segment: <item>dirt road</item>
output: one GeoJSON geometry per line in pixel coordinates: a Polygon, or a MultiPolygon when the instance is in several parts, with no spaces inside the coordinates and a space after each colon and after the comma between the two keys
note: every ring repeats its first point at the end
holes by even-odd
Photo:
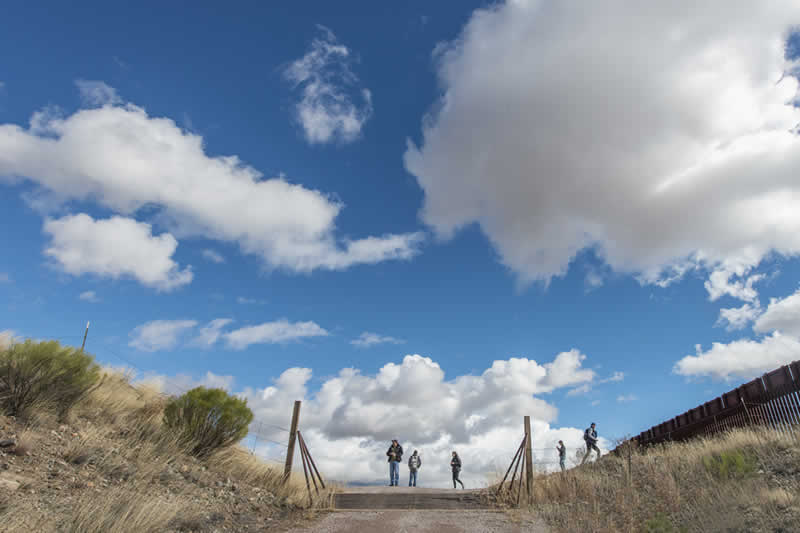
{"type": "Polygon", "coordinates": [[[469,532],[496,533],[545,533],[549,530],[539,521],[532,518],[519,518],[505,512],[481,510],[379,510],[377,511],[332,511],[314,524],[301,528],[289,530],[289,533],[376,533],[386,531],[394,533],[465,533],[469,532]]]}

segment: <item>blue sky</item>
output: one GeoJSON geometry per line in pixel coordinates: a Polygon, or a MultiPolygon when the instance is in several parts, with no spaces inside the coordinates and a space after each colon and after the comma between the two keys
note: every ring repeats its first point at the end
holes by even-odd
{"type": "MultiPolygon", "coordinates": [[[[0,25],[0,72],[0,220],[5,253],[0,261],[0,330],[79,345],[85,321],[92,320],[87,349],[108,365],[134,365],[153,379],[222,385],[248,396],[260,419],[286,425],[293,396],[306,397],[311,445],[332,440],[338,449],[379,456],[394,412],[413,420],[395,423],[404,440],[432,451],[458,444],[487,470],[480,458],[517,433],[520,414],[534,414],[545,446],[562,437],[579,446],[579,430],[594,420],[608,439],[642,431],[779,364],[800,358],[799,232],[800,152],[796,49],[790,23],[800,23],[799,10],[788,1],[771,13],[749,4],[737,12],[715,4],[691,17],[642,7],[632,14],[615,5],[612,18],[588,6],[535,7],[534,3],[407,3],[387,8],[365,2],[297,4],[280,11],[255,1],[222,11],[212,5],[8,5],[0,25]],[[317,391],[339,387],[349,367],[367,379],[323,398],[317,391]],[[474,405],[465,399],[474,387],[487,396],[474,405]],[[505,394],[520,401],[508,406],[496,398],[505,394]]],[[[350,473],[334,454],[321,461],[341,477],[376,478],[383,465],[350,473]]]]}

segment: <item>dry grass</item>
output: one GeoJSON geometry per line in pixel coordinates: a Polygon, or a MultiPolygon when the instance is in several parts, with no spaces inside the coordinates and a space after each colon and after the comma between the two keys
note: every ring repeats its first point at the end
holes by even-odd
{"type": "Polygon", "coordinates": [[[800,456],[797,443],[792,437],[765,430],[739,430],[719,436],[657,446],[646,450],[630,449],[630,458],[607,456],[598,462],[561,473],[537,476],[532,493],[533,509],[557,530],[604,532],[628,531],[663,532],[748,531],[797,531],[800,515],[800,456]]]}
{"type": "MultiPolygon", "coordinates": [[[[246,510],[244,520],[263,520],[275,514],[282,516],[308,505],[304,482],[295,476],[286,485],[282,481],[282,467],[264,462],[238,446],[222,449],[203,461],[189,455],[174,433],[162,423],[166,398],[152,388],[131,385],[128,375],[105,371],[101,382],[76,404],[70,414],[70,429],[40,409],[38,418],[25,422],[30,429],[20,433],[16,450],[28,452],[40,442],[55,453],[53,459],[45,459],[40,446],[35,459],[47,465],[48,473],[55,463],[64,473],[53,479],[43,472],[46,485],[60,484],[52,498],[67,498],[57,513],[35,513],[24,505],[0,506],[0,531],[136,532],[201,530],[191,525],[215,523],[231,519],[232,501],[246,510]]],[[[24,492],[27,498],[36,499],[42,485],[37,484],[24,492]]],[[[21,474],[35,479],[35,471],[29,472],[23,467],[21,474]]],[[[41,500],[36,500],[35,508],[41,507],[41,500]]]]}
{"type": "Polygon", "coordinates": [[[64,530],[76,533],[96,533],[161,532],[167,530],[169,525],[182,511],[181,505],[173,501],[165,501],[159,497],[147,496],[146,487],[133,487],[139,490],[119,489],[111,489],[101,497],[87,496],[81,499],[75,507],[64,530]]]}

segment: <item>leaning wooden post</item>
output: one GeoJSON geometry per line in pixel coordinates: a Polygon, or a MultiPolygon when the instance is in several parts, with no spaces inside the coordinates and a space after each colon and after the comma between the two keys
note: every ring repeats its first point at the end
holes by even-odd
{"type": "Polygon", "coordinates": [[[286,454],[286,460],[285,464],[284,477],[283,479],[284,483],[288,480],[291,474],[296,438],[301,401],[297,400],[294,404],[289,436],[288,447],[286,454]]]}
{"type": "Polygon", "coordinates": [[[532,437],[530,421],[530,416],[524,416],[524,428],[526,436],[525,453],[525,459],[526,467],[525,471],[526,477],[526,489],[528,496],[528,502],[532,503],[533,477],[533,467],[532,444],[532,437]]]}

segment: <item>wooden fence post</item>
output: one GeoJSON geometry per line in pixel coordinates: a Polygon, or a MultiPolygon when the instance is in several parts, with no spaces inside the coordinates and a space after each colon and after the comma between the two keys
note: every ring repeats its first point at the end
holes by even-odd
{"type": "Polygon", "coordinates": [[[525,453],[525,459],[526,467],[525,471],[526,477],[526,488],[528,496],[528,503],[532,503],[533,477],[533,467],[532,444],[532,435],[530,421],[530,416],[524,416],[524,428],[526,436],[525,453]]]}
{"type": "Polygon", "coordinates": [[[297,400],[294,404],[289,436],[288,447],[286,454],[286,458],[283,482],[287,482],[291,474],[296,437],[300,411],[301,401],[297,400]]]}

